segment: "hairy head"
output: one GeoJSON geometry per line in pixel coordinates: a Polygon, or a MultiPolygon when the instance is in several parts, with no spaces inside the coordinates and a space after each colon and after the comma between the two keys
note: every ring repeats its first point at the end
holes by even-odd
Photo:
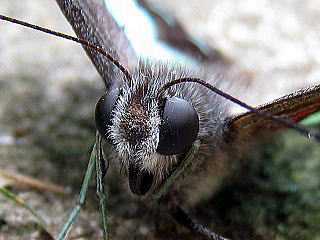
{"type": "MultiPolygon", "coordinates": [[[[204,107],[207,100],[205,88],[200,90],[192,84],[187,84],[170,88],[159,99],[158,95],[159,90],[166,82],[187,76],[200,74],[198,73],[191,73],[185,68],[180,67],[170,68],[164,64],[154,64],[140,61],[138,68],[133,72],[131,82],[120,80],[121,84],[113,86],[99,101],[96,107],[96,124],[100,134],[114,146],[114,156],[118,161],[124,171],[129,177],[129,185],[132,192],[139,195],[144,195],[151,192],[170,175],[188,149],[197,138],[209,139],[203,136],[210,133],[212,122],[216,120],[210,117],[214,111],[204,107]]],[[[219,105],[219,102],[212,102],[212,106],[219,105]]]]}

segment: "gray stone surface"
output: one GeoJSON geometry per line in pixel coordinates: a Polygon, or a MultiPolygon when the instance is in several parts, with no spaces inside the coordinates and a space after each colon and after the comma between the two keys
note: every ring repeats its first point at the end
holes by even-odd
{"type": "MultiPolygon", "coordinates": [[[[254,74],[256,83],[246,92],[237,93],[240,98],[255,106],[275,99],[299,88],[319,84],[320,80],[320,35],[319,37],[320,27],[317,23],[320,16],[320,3],[316,0],[301,1],[297,0],[247,0],[241,1],[227,0],[223,1],[217,0],[205,0],[200,2],[196,0],[180,0],[176,1],[164,0],[158,8],[173,12],[192,36],[206,41],[221,51],[240,65],[254,74]]],[[[156,4],[160,2],[156,0],[149,0],[156,4]]]]}

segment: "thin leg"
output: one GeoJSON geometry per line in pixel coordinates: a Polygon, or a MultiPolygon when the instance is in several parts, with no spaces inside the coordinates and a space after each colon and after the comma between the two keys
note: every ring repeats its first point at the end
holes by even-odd
{"type": "Polygon", "coordinates": [[[194,219],[180,208],[181,207],[177,207],[175,211],[172,214],[173,218],[180,224],[192,231],[206,236],[211,239],[218,240],[229,240],[213,232],[194,219]]]}
{"type": "Polygon", "coordinates": [[[99,135],[97,139],[97,145],[98,157],[95,159],[96,163],[96,185],[97,183],[96,191],[99,201],[99,207],[102,221],[102,225],[104,240],[108,240],[109,239],[108,234],[108,217],[106,213],[106,198],[104,186],[103,179],[108,169],[109,165],[108,161],[105,161],[104,157],[103,156],[101,144],[101,136],[99,135]]]}
{"type": "Polygon", "coordinates": [[[95,159],[98,158],[97,155],[96,147],[97,143],[95,143],[90,158],[85,175],[83,182],[78,199],[77,204],[71,213],[65,224],[63,226],[56,240],[60,240],[64,239],[76,216],[77,216],[81,208],[85,201],[86,196],[89,184],[92,177],[92,174],[94,170],[95,164],[95,159]]]}

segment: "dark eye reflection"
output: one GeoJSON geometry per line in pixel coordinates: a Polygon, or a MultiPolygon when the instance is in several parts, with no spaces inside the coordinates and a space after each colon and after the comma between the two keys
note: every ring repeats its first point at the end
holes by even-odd
{"type": "Polygon", "coordinates": [[[116,88],[112,88],[107,92],[101,96],[96,105],[95,110],[95,121],[96,129],[97,129],[99,133],[104,139],[109,140],[108,135],[108,126],[111,126],[112,122],[111,123],[112,115],[112,111],[114,108],[117,99],[119,94],[119,88],[115,87],[116,88]]]}
{"type": "MultiPolygon", "coordinates": [[[[190,147],[197,137],[199,129],[199,118],[197,113],[193,106],[187,101],[178,97],[174,96],[167,99],[165,99],[161,109],[160,109],[162,121],[159,127],[159,142],[156,151],[162,155],[173,155],[185,152],[190,147]]],[[[108,133],[108,128],[112,123],[112,112],[119,94],[119,88],[115,87],[110,89],[107,93],[103,94],[96,105],[95,112],[95,121],[96,127],[99,133],[104,139],[109,140],[108,133]]],[[[137,135],[133,135],[134,138],[137,135]]]]}
{"type": "Polygon", "coordinates": [[[181,98],[177,97],[171,97],[166,99],[163,107],[162,124],[160,125],[159,142],[158,146],[156,151],[162,155],[173,155],[185,152],[190,147],[197,137],[199,130],[199,118],[197,112],[189,102],[181,98]]]}

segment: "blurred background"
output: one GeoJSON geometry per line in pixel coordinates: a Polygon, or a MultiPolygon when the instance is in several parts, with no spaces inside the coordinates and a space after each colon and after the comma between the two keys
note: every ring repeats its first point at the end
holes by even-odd
{"type": "MultiPolygon", "coordinates": [[[[93,114],[95,102],[104,89],[97,73],[79,45],[6,22],[0,22],[0,168],[4,171],[23,174],[66,187],[72,191],[64,195],[36,190],[7,183],[6,179],[0,179],[1,186],[8,185],[13,192],[39,212],[53,229],[57,232],[74,205],[94,137],[93,114]]],[[[320,27],[318,23],[320,16],[320,3],[316,0],[245,0],[241,1],[227,0],[204,0],[150,1],[151,5],[169,19],[174,17],[195,42],[217,49],[233,62],[254,76],[249,87],[234,94],[242,100],[256,106],[303,87],[320,84],[320,27]]],[[[318,170],[319,153],[311,142],[290,134],[288,138],[264,147],[262,152],[253,154],[253,180],[248,176],[241,186],[230,187],[205,207],[216,206],[219,202],[226,203],[226,208],[213,208],[206,217],[214,229],[218,228],[220,232],[237,239],[318,239],[320,231],[318,212],[320,208],[318,170]],[[282,154],[283,160],[264,160],[285,146],[289,146],[290,156],[282,154]],[[261,170],[260,158],[271,164],[261,170]],[[263,181],[274,175],[282,179],[269,182],[263,181]],[[228,193],[231,199],[237,199],[237,203],[223,201],[228,193]],[[306,148],[307,156],[302,154],[292,151],[306,148]],[[210,218],[217,219],[216,223],[210,222],[210,218]],[[255,211],[248,209],[250,205],[255,207],[255,211]],[[272,191],[271,186],[279,188],[272,191]]],[[[197,63],[157,40],[155,26],[152,19],[132,1],[106,0],[107,5],[127,33],[136,51],[143,57],[182,62],[191,65],[197,63]]],[[[108,174],[108,191],[111,222],[111,234],[114,239],[160,239],[155,233],[155,226],[150,223],[151,213],[145,213],[144,205],[131,200],[123,188],[118,168],[112,168],[108,174]]],[[[54,1],[32,0],[27,1],[11,0],[0,0],[0,14],[12,17],[72,35],[72,31],[54,1]]],[[[0,195],[0,239],[22,239],[41,238],[36,220],[26,212],[0,195]]],[[[102,237],[93,186],[87,203],[70,234],[79,239],[90,239],[102,237]]]]}

